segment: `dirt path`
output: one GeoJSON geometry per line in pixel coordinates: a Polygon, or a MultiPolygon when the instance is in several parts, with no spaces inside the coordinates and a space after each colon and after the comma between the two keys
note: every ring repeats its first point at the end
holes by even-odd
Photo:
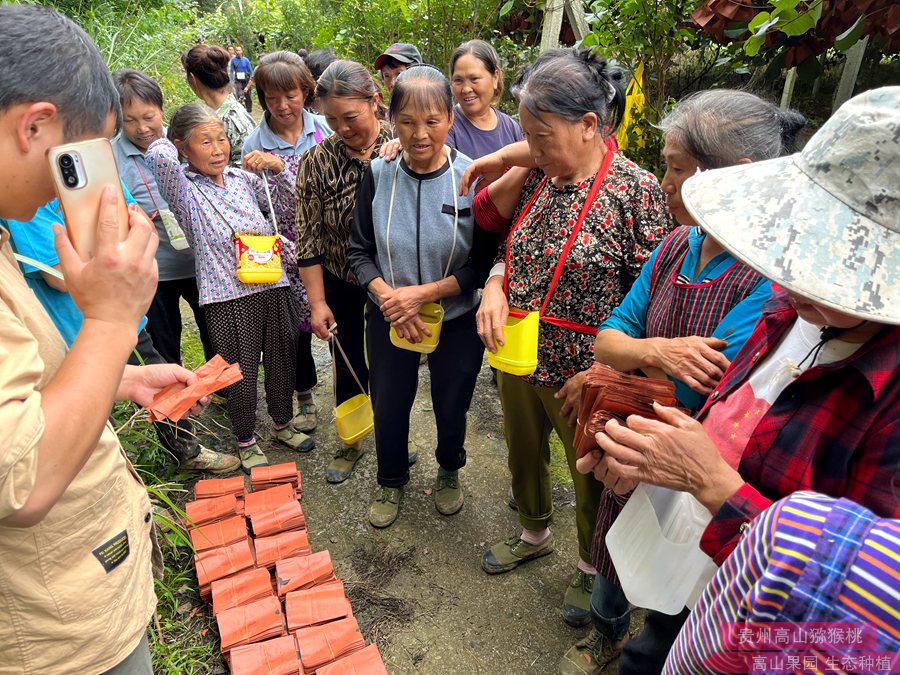
{"type": "MultiPolygon", "coordinates": [[[[467,502],[457,515],[445,518],[436,511],[430,492],[437,470],[433,454],[435,431],[429,396],[430,381],[427,366],[420,369],[420,386],[412,416],[412,435],[420,450],[420,459],[412,469],[397,523],[385,530],[376,530],[367,523],[367,511],[376,487],[374,441],[371,436],[363,442],[367,453],[350,479],[341,485],[326,484],[323,471],[340,442],[331,422],[331,360],[325,344],[315,339],[313,347],[320,379],[315,395],[319,410],[319,427],[313,434],[318,446],[310,454],[296,454],[269,440],[268,416],[261,400],[258,429],[262,447],[273,462],[295,460],[303,475],[303,501],[313,550],[330,549],[338,577],[344,579],[366,639],[377,639],[390,673],[555,673],[558,659],[572,643],[586,633],[566,626],[560,615],[562,596],[577,559],[573,510],[574,496],[569,486],[558,486],[554,491],[556,552],[507,574],[492,577],[483,572],[479,562],[484,549],[518,531],[518,518],[505,502],[509,481],[500,407],[487,365],[481,371],[470,415],[467,443],[468,463],[460,475],[467,502]]],[[[219,441],[209,437],[209,443],[230,451],[231,440],[221,431],[219,441]]]]}

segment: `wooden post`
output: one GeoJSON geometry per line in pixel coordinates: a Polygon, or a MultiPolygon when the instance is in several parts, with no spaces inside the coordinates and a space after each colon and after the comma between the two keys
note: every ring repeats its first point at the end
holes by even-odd
{"type": "Polygon", "coordinates": [[[846,60],[836,92],[832,112],[836,111],[841,105],[852,97],[854,89],[865,51],[868,41],[868,36],[866,36],[845,52],[846,56],[846,60]]]}
{"type": "Polygon", "coordinates": [[[786,76],[780,106],[781,108],[786,109],[790,107],[792,97],[797,77],[797,71],[795,66],[789,70],[786,76]]]}
{"type": "Polygon", "coordinates": [[[589,27],[585,18],[584,6],[582,0],[547,0],[544,17],[541,40],[541,52],[558,47],[564,13],[567,16],[577,39],[582,40],[589,31],[589,27]]]}

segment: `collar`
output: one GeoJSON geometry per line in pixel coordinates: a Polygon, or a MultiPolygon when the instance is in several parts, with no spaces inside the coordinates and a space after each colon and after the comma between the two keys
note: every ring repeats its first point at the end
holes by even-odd
{"type": "Polygon", "coordinates": [[[188,169],[185,169],[185,175],[194,182],[201,181],[218,189],[224,189],[229,181],[226,178],[233,178],[239,175],[242,170],[229,166],[228,165],[223,173],[226,177],[225,186],[220,186],[206,176],[192,171],[188,169]]]}
{"type": "Polygon", "coordinates": [[[273,131],[269,123],[270,114],[267,110],[263,115],[262,119],[259,125],[259,137],[261,144],[266,151],[284,151],[291,153],[295,151],[297,146],[301,144],[301,138],[313,137],[316,131],[315,119],[312,113],[311,113],[304,108],[302,112],[303,131],[296,145],[292,145],[273,131]]]}
{"type": "Polygon", "coordinates": [[[125,155],[129,157],[134,156],[143,156],[143,153],[120,131],[113,140],[113,144],[119,146],[125,155]]]}
{"type": "MultiPolygon", "coordinates": [[[[900,326],[886,325],[851,355],[845,359],[828,364],[818,365],[806,372],[816,370],[827,371],[849,368],[857,370],[865,379],[871,388],[875,401],[900,377],[900,326]]],[[[797,319],[797,313],[789,304],[786,291],[779,290],[767,304],[761,318],[766,328],[766,343],[763,347],[767,352],[776,346],[778,342],[797,319]]]]}

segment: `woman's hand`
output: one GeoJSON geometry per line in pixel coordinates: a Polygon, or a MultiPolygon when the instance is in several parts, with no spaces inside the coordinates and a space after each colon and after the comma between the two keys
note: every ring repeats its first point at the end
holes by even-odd
{"type": "Polygon", "coordinates": [[[593,473],[596,480],[612,490],[615,494],[622,495],[626,494],[637,488],[638,482],[634,480],[617,477],[609,472],[607,463],[603,459],[603,453],[598,449],[594,449],[576,461],[576,470],[583,474],[593,473]]]}
{"type": "Polygon", "coordinates": [[[557,399],[565,399],[560,411],[560,415],[568,420],[569,426],[575,426],[579,409],[583,384],[587,371],[585,370],[575,375],[565,383],[561,389],[553,396],[557,399]]]}
{"type": "Polygon", "coordinates": [[[483,189],[502,176],[507,168],[500,150],[473,160],[460,178],[459,189],[460,196],[467,195],[475,181],[480,178],[478,184],[477,191],[483,189]]]}
{"type": "Polygon", "coordinates": [[[703,395],[709,395],[718,384],[730,364],[729,360],[719,351],[727,346],[727,342],[718,338],[694,336],[668,339],[661,338],[648,340],[650,350],[649,357],[652,366],[659,368],[667,374],[683,382],[692,389],[703,395]]]}
{"type": "Polygon", "coordinates": [[[269,170],[274,174],[278,174],[284,169],[285,165],[284,160],[274,154],[261,151],[252,151],[246,155],[243,159],[242,165],[245,170],[259,173],[265,170],[269,170]]]}
{"type": "Polygon", "coordinates": [[[325,301],[310,302],[311,319],[310,320],[311,326],[316,336],[323,340],[330,340],[329,328],[336,322],[332,311],[325,301]]]}
{"type": "Polygon", "coordinates": [[[380,147],[378,155],[381,159],[382,157],[386,162],[390,162],[397,158],[401,153],[403,148],[400,139],[393,139],[386,142],[380,147]]]}
{"type": "Polygon", "coordinates": [[[396,322],[391,324],[397,334],[400,338],[405,339],[412,343],[421,343],[423,335],[431,338],[432,333],[417,314],[413,319],[402,322],[396,322]]]}
{"type": "Polygon", "coordinates": [[[382,295],[380,308],[386,320],[393,325],[405,323],[410,321],[417,316],[422,305],[429,301],[424,292],[424,287],[417,285],[393,289],[382,295]]]}
{"type": "Polygon", "coordinates": [[[689,492],[714,514],[744,483],[740,475],[726,463],[700,423],[677,409],[654,403],[654,409],[660,420],[653,420],[634,415],[629,416],[625,426],[613,419],[606,423],[605,432],[596,433],[597,443],[604,454],[600,460],[608,474],[606,485],[613,478],[647,483],[675,490],[689,492]]]}
{"type": "MultiPolygon", "coordinates": [[[[126,366],[115,399],[132,401],[144,407],[149,406],[160,391],[173,384],[180,384],[186,387],[196,382],[197,376],[192,372],[176,364],[155,364],[144,366],[126,366]]],[[[199,413],[209,402],[209,397],[204,397],[191,409],[191,413],[199,413]]]]}
{"type": "Polygon", "coordinates": [[[503,277],[498,275],[489,279],[485,286],[479,308],[476,315],[477,333],[485,346],[491,353],[496,353],[498,345],[504,345],[502,328],[506,324],[509,314],[509,305],[503,289],[503,277]]]}

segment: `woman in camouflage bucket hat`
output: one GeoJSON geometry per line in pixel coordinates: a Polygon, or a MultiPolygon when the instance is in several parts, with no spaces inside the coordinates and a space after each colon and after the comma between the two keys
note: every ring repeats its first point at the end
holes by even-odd
{"type": "MultiPolygon", "coordinates": [[[[687,208],[704,230],[738,258],[779,285],[752,335],[695,418],[656,404],[660,422],[632,415],[624,425],[611,420],[597,437],[611,486],[623,478],[690,493],[714,515],[698,545],[720,566],[733,550],[747,524],[776,500],[803,489],[855,500],[881,517],[898,518],[900,509],[900,259],[900,86],[870,91],[845,103],[797,155],[700,173],[685,184],[682,194],[687,208]]],[[[674,617],[649,611],[643,631],[626,645],[619,662],[621,673],[659,672],[687,610],[674,617]]]]}

